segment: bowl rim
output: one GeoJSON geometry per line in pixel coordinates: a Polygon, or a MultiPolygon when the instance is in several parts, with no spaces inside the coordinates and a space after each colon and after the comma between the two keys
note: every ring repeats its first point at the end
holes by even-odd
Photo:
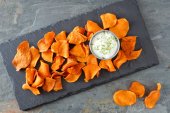
{"type": "Polygon", "coordinates": [[[118,37],[112,32],[109,30],[101,30],[97,32],[92,36],[92,37],[89,42],[89,45],[91,53],[96,57],[101,60],[106,60],[114,58],[118,53],[120,49],[120,41],[118,37]],[[115,38],[117,43],[117,48],[114,54],[108,58],[106,59],[107,58],[102,58],[98,56],[94,53],[91,45],[93,44],[91,44],[94,38],[97,34],[101,33],[102,32],[108,32],[112,34],[115,38]]]}

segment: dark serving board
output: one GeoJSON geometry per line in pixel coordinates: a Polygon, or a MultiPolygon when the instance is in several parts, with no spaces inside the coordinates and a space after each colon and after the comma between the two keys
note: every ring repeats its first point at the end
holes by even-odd
{"type": "Polygon", "coordinates": [[[0,50],[2,54],[3,60],[9,75],[12,80],[16,98],[18,102],[19,106],[21,110],[27,110],[42,104],[48,103],[80,92],[101,84],[103,84],[121,77],[125,77],[130,74],[150,67],[159,64],[158,59],[152,43],[149,36],[142,17],[136,2],[135,0],[123,0],[125,1],[115,3],[105,6],[84,14],[79,15],[73,18],[57,22],[56,24],[48,26],[39,30],[20,36],[16,39],[5,42],[0,45],[0,50]],[[16,52],[16,49],[19,43],[24,40],[29,40],[30,44],[36,46],[37,41],[41,38],[42,38],[45,33],[52,30],[56,32],[57,33],[61,31],[61,30],[65,30],[69,33],[76,25],[83,26],[85,25],[87,20],[89,19],[99,23],[100,23],[101,26],[101,21],[99,17],[101,13],[107,13],[105,12],[115,13],[119,19],[120,18],[125,17],[130,23],[130,30],[128,34],[129,35],[134,35],[138,36],[136,48],[138,49],[143,47],[143,51],[140,57],[136,60],[130,61],[126,63],[118,70],[114,73],[110,73],[104,70],[101,70],[100,75],[100,77],[94,79],[87,83],[84,82],[84,75],[82,75],[80,79],[76,82],[71,84],[72,83],[66,83],[63,79],[63,85],[64,89],[58,92],[53,92],[47,93],[42,91],[42,94],[38,96],[33,95],[29,90],[25,91],[21,89],[22,85],[25,81],[25,73],[23,70],[18,72],[16,72],[14,67],[10,64],[16,52]]]}

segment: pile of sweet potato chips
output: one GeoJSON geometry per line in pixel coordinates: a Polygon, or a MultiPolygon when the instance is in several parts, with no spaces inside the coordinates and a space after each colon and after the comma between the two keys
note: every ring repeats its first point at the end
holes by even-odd
{"type": "Polygon", "coordinates": [[[45,91],[49,92],[53,90],[54,91],[58,91],[63,89],[62,84],[62,77],[66,81],[70,83],[76,82],[79,79],[83,72],[85,76],[84,79],[85,82],[88,82],[96,77],[100,77],[100,70],[103,69],[107,70],[112,73],[113,73],[118,69],[125,63],[128,61],[136,59],[141,55],[142,49],[136,50],[135,49],[136,40],[137,36],[127,36],[129,29],[129,23],[127,19],[123,18],[118,19],[114,14],[109,13],[105,13],[100,16],[103,24],[103,27],[100,26],[92,20],[88,20],[84,28],[79,26],[74,27],[72,31],[67,35],[66,31],[62,31],[57,34],[52,31],[46,33],[43,38],[40,39],[37,43],[37,48],[33,46],[31,48],[28,41],[24,41],[19,44],[17,48],[17,52],[12,62],[13,65],[16,69],[16,71],[20,71],[22,69],[26,69],[25,73],[26,83],[21,87],[25,90],[29,90],[33,92],[32,93],[36,95],[40,94],[39,88],[41,88],[45,91]],[[117,55],[115,59],[101,60],[98,64],[98,61],[96,57],[90,53],[89,47],[87,43],[95,33],[103,29],[112,31],[120,40],[121,48],[117,55]]]}

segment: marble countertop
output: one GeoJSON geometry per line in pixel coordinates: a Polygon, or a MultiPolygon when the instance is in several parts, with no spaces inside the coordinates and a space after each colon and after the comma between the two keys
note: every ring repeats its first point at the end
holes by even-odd
{"type": "MultiPolygon", "coordinates": [[[[28,111],[25,113],[169,113],[170,111],[170,46],[170,0],[137,0],[142,14],[144,19],[155,48],[159,58],[160,64],[156,66],[136,73],[131,75],[94,88],[78,94],[44,105],[28,111]],[[161,98],[155,108],[151,110],[145,108],[143,103],[143,99],[139,99],[137,103],[130,107],[119,107],[114,104],[112,100],[112,93],[118,89],[126,89],[130,83],[130,82],[135,80],[139,81],[144,84],[150,89],[156,87],[156,83],[159,82],[163,85],[161,98]]],[[[87,12],[100,6],[122,0],[57,0],[0,0],[0,43],[4,42],[4,41],[35,30],[46,26],[60,20],[72,17],[81,13],[87,12]]],[[[0,56],[0,113],[23,113],[23,111],[20,111],[15,98],[12,88],[13,87],[9,78],[6,70],[3,63],[1,55],[0,56]]]]}

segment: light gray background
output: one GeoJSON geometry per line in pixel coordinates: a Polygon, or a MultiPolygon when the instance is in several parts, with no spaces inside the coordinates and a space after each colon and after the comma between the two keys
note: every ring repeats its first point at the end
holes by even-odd
{"type": "MultiPolygon", "coordinates": [[[[170,0],[137,0],[142,14],[143,16],[151,38],[158,55],[160,63],[159,65],[142,71],[109,83],[96,87],[92,89],[69,97],[52,103],[41,106],[26,112],[31,113],[170,113],[170,48],[170,0]],[[133,106],[129,107],[119,107],[114,104],[112,100],[112,93],[118,89],[127,89],[131,81],[135,81],[133,80],[137,80],[146,85],[149,89],[153,89],[156,85],[157,82],[161,82],[163,86],[161,98],[157,105],[154,109],[150,110],[146,109],[143,103],[143,99],[139,99],[137,103],[133,106]]],[[[1,43],[9,39],[17,37],[19,35],[27,33],[46,26],[53,23],[57,22],[57,21],[75,16],[78,14],[89,11],[98,7],[102,5],[108,4],[112,2],[120,1],[122,0],[0,0],[0,43],[1,43]]],[[[10,80],[8,76],[2,61],[2,57],[0,55],[0,113],[23,113],[19,109],[12,89],[12,85],[10,80]]]]}

